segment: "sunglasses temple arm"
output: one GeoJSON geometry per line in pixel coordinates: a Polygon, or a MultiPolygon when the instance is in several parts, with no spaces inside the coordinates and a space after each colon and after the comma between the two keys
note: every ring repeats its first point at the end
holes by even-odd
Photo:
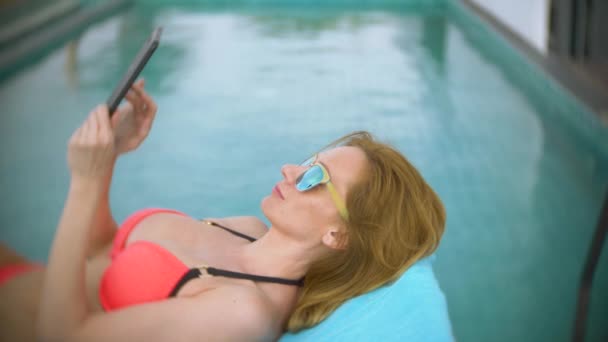
{"type": "Polygon", "coordinates": [[[345,205],[340,196],[335,188],[332,183],[328,182],[326,185],[329,192],[339,211],[339,212],[343,219],[348,220],[348,212],[345,205]]]}

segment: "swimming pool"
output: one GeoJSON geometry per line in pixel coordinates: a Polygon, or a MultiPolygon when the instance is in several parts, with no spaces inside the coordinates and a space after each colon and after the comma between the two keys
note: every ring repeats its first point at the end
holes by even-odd
{"type": "MultiPolygon", "coordinates": [[[[240,5],[206,5],[191,1],[178,6],[158,1],[137,5],[88,29],[75,46],[59,48],[38,63],[0,82],[0,99],[3,106],[0,180],[2,187],[2,240],[30,257],[45,261],[67,189],[68,177],[65,159],[66,140],[95,104],[103,102],[153,27],[161,24],[165,29],[160,47],[144,72],[148,89],[160,105],[153,133],[139,150],[118,162],[111,196],[112,208],[119,221],[138,208],[149,206],[177,208],[195,216],[261,215],[259,203],[281,176],[278,168],[285,163],[297,163],[321,146],[347,132],[364,129],[397,146],[415,164],[444,201],[448,214],[447,229],[434,267],[448,301],[455,334],[458,341],[569,340],[579,276],[608,181],[608,130],[567,96],[561,96],[542,75],[522,71],[529,70],[491,34],[485,34],[455,5],[438,1],[400,5],[388,0],[385,6],[254,6],[243,0],[240,5]]],[[[590,320],[591,340],[600,340],[607,335],[608,293],[598,290],[608,284],[607,252],[603,255],[596,276],[590,320]]]]}

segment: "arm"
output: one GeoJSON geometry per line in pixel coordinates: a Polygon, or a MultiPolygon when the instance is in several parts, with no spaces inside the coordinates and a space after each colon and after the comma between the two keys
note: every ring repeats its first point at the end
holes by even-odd
{"type": "Polygon", "coordinates": [[[279,329],[276,325],[277,319],[268,300],[255,288],[230,286],[209,290],[193,297],[168,299],[164,301],[134,306],[108,313],[93,314],[87,306],[84,282],[86,242],[88,237],[86,228],[95,216],[95,208],[102,196],[103,190],[101,183],[78,181],[72,181],[49,260],[42,296],[38,334],[41,341],[143,341],[244,340],[251,341],[276,339],[279,329]]]}
{"type": "Polygon", "coordinates": [[[114,234],[116,224],[110,213],[109,204],[109,190],[114,166],[118,154],[128,152],[136,148],[147,136],[156,111],[156,106],[143,90],[143,82],[139,82],[128,97],[134,108],[117,113],[124,120],[116,120],[113,128],[106,106],[100,106],[90,113],[86,121],[73,133],[68,145],[68,163],[72,179],[62,215],[55,235],[43,284],[40,304],[38,332],[44,340],[63,340],[81,326],[91,314],[87,305],[85,273],[85,260],[90,251],[95,250],[114,234]],[[118,140],[114,135],[114,130],[122,127],[123,134],[118,140]]]}
{"type": "MultiPolygon", "coordinates": [[[[160,341],[268,341],[277,339],[279,331],[270,306],[254,288],[228,287],[206,291],[194,297],[168,299],[163,301],[133,306],[107,313],[89,314],[81,322],[62,334],[54,336],[56,340],[65,341],[160,341]]],[[[52,340],[43,335],[42,340],[52,340]]]]}
{"type": "Polygon", "coordinates": [[[102,190],[100,196],[91,225],[91,236],[89,240],[89,246],[87,252],[87,257],[91,257],[96,254],[113,239],[118,227],[118,226],[111,212],[109,201],[109,195],[115,162],[115,160],[109,173],[102,182],[101,187],[102,190]]]}
{"type": "Polygon", "coordinates": [[[273,336],[272,323],[273,319],[270,307],[254,289],[231,287],[233,288],[222,288],[206,291],[192,298],[175,298],[165,301],[134,306],[114,312],[90,316],[77,328],[73,330],[68,339],[74,341],[223,341],[267,341],[278,336],[273,336]]]}
{"type": "Polygon", "coordinates": [[[42,336],[51,340],[62,339],[66,331],[70,331],[84,320],[88,314],[86,295],[85,262],[91,236],[91,229],[97,227],[94,222],[103,195],[107,190],[106,186],[116,159],[116,155],[113,133],[110,126],[109,115],[105,106],[100,106],[90,113],[86,121],[74,132],[68,144],[68,163],[71,174],[71,182],[64,208],[54,239],[42,288],[39,318],[39,329],[42,336]]]}
{"type": "Polygon", "coordinates": [[[96,212],[96,208],[102,197],[103,189],[102,182],[72,181],[50,254],[42,291],[40,310],[39,333],[46,340],[62,340],[65,331],[70,331],[82,324],[88,313],[85,283],[85,261],[89,236],[88,227],[92,226],[96,212]]]}
{"type": "MultiPolygon", "coordinates": [[[[136,82],[130,91],[126,94],[127,103],[115,112],[110,121],[111,128],[114,132],[116,152],[120,155],[134,150],[144,141],[150,131],[157,109],[156,102],[144,91],[144,82],[141,80],[136,82]]],[[[112,215],[109,200],[109,195],[116,158],[114,159],[109,173],[103,180],[103,191],[95,214],[87,256],[91,257],[101,251],[113,238],[118,227],[116,222],[112,215]]]]}

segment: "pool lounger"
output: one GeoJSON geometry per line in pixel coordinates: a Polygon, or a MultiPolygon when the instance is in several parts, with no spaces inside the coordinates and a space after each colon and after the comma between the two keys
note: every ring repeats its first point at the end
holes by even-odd
{"type": "Polygon", "coordinates": [[[432,268],[433,255],[418,262],[409,269],[394,283],[348,301],[341,306],[326,319],[316,326],[294,334],[288,333],[283,335],[279,342],[313,341],[454,341],[445,297],[438,284],[432,268]]]}

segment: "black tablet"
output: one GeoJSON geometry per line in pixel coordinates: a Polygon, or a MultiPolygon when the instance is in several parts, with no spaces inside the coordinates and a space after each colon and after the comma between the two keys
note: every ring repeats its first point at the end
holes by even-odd
{"type": "Polygon", "coordinates": [[[159,27],[154,30],[129,67],[126,73],[107,101],[107,105],[111,117],[114,113],[122,100],[148,61],[158,46],[162,30],[162,27],[159,27]]]}

